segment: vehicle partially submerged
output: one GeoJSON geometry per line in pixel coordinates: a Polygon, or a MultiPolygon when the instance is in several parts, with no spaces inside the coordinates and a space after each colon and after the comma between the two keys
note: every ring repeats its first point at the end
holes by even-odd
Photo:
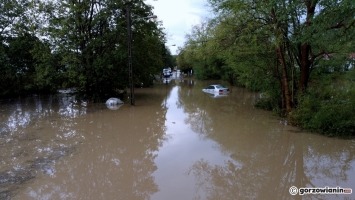
{"type": "Polygon", "coordinates": [[[172,71],[171,68],[164,68],[163,71],[163,76],[164,78],[168,78],[172,75],[172,71]]]}
{"type": "Polygon", "coordinates": [[[123,101],[118,98],[112,98],[114,97],[110,98],[107,100],[105,104],[106,104],[107,108],[109,108],[111,110],[118,110],[124,103],[123,101]]]}
{"type": "Polygon", "coordinates": [[[212,84],[214,85],[210,85],[203,89],[202,90],[203,92],[215,95],[218,94],[225,95],[229,93],[230,92],[229,88],[222,86],[224,85],[216,84],[212,84]]]}

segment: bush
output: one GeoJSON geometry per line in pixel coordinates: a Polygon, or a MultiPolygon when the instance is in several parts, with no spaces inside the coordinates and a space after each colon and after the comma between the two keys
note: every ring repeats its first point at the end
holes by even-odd
{"type": "Polygon", "coordinates": [[[300,97],[297,109],[291,113],[291,118],[293,122],[299,125],[303,128],[323,133],[330,136],[355,136],[355,85],[354,81],[348,80],[342,76],[335,79],[327,79],[317,83],[314,87],[310,87],[307,93],[300,97]]]}
{"type": "Polygon", "coordinates": [[[259,98],[257,100],[255,104],[255,107],[271,111],[273,111],[276,113],[281,114],[279,103],[279,99],[277,95],[270,95],[269,93],[265,92],[266,93],[261,93],[259,98]]]}

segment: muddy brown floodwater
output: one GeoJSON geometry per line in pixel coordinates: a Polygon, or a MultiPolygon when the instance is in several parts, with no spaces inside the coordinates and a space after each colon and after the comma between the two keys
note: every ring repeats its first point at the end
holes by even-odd
{"type": "Polygon", "coordinates": [[[172,81],[166,85],[158,84],[151,88],[136,89],[136,106],[131,106],[127,103],[116,110],[110,110],[103,104],[86,104],[69,95],[47,96],[37,96],[9,101],[0,101],[0,199],[50,199],[157,200],[220,200],[255,199],[355,199],[354,194],[308,194],[303,196],[290,194],[290,187],[294,186],[298,188],[307,187],[313,188],[336,187],[355,189],[355,141],[331,138],[305,132],[288,125],[269,112],[254,108],[253,104],[258,96],[244,89],[233,87],[229,96],[216,96],[205,94],[200,90],[210,83],[186,79],[172,81]]]}

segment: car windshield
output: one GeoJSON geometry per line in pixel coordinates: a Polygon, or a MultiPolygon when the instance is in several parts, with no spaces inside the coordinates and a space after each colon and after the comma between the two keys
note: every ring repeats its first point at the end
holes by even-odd
{"type": "Polygon", "coordinates": [[[217,89],[221,89],[226,88],[221,85],[217,85],[215,86],[217,89]]]}

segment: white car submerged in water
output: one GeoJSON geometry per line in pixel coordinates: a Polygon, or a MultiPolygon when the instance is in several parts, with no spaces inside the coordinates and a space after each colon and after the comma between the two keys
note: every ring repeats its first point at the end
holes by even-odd
{"type": "Polygon", "coordinates": [[[109,108],[111,110],[116,110],[120,108],[124,103],[123,101],[118,98],[112,98],[114,97],[110,98],[106,101],[106,105],[108,109],[109,108]]]}
{"type": "Polygon", "coordinates": [[[204,92],[212,94],[228,94],[230,92],[229,88],[222,86],[224,85],[217,84],[213,84],[215,85],[210,85],[207,87],[201,90],[204,92]]]}

